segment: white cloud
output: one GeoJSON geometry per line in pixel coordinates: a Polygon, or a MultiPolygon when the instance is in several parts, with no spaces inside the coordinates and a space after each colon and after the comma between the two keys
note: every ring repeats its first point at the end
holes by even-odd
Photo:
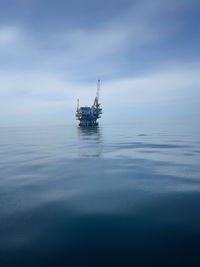
{"type": "MultiPolygon", "coordinates": [[[[79,97],[81,105],[88,105],[92,104],[96,91],[96,83],[84,84],[73,82],[66,82],[59,76],[55,74],[39,71],[34,73],[22,73],[6,74],[0,75],[0,113],[17,115],[22,114],[38,114],[58,112],[63,112],[64,110],[76,108],[76,101],[79,97]]],[[[187,99],[191,95],[200,96],[200,79],[199,75],[200,71],[200,64],[176,65],[173,64],[162,69],[158,70],[153,73],[135,77],[131,77],[124,79],[117,79],[103,82],[100,96],[104,106],[115,109],[116,106],[126,108],[145,104],[165,102],[166,100],[171,101],[178,99],[185,95],[187,99]]]]}
{"type": "MultiPolygon", "coordinates": [[[[16,26],[4,26],[0,28],[0,55],[5,61],[6,69],[3,62],[0,66],[0,113],[6,116],[19,116],[23,114],[38,114],[60,112],[69,109],[74,109],[78,97],[83,105],[92,103],[96,92],[95,79],[105,75],[107,79],[102,85],[101,99],[104,105],[114,109],[116,105],[123,108],[152,103],[181,98],[183,94],[189,97],[191,93],[199,96],[200,81],[199,76],[200,68],[197,58],[197,63],[185,64],[178,62],[176,64],[161,62],[159,67],[157,62],[152,62],[151,71],[144,68],[143,74],[131,75],[130,66],[137,67],[134,61],[134,55],[142,60],[144,47],[161,42],[177,31],[183,25],[171,23],[163,30],[162,17],[167,16],[167,12],[175,12],[185,6],[188,1],[172,4],[172,0],[167,2],[157,1],[141,1],[135,6],[119,17],[103,22],[96,28],[89,27],[85,28],[79,27],[64,31],[59,29],[49,32],[43,36],[33,32],[16,26]],[[123,67],[123,57],[129,66],[128,69],[129,77],[125,76],[126,71],[123,67]],[[77,82],[81,80],[90,80],[94,78],[94,83],[84,82],[77,82]],[[119,78],[111,78],[114,73],[120,73],[119,78]],[[129,54],[133,62],[129,62],[129,54]]],[[[170,58],[166,58],[165,62],[171,62],[170,58]]]]}
{"type": "Polygon", "coordinates": [[[0,46],[3,46],[12,44],[14,48],[14,45],[16,45],[16,41],[18,41],[20,37],[21,33],[20,29],[18,27],[12,26],[2,26],[4,27],[0,27],[0,46]]]}
{"type": "Polygon", "coordinates": [[[118,100],[118,104],[125,105],[137,105],[143,103],[155,103],[159,101],[163,101],[181,97],[185,92],[189,96],[193,93],[200,95],[200,63],[182,64],[175,64],[171,63],[166,66],[151,73],[145,74],[141,76],[130,78],[111,81],[105,84],[104,92],[105,96],[105,100],[112,97],[114,100],[115,96],[118,100]]]}
{"type": "MultiPolygon", "coordinates": [[[[4,26],[0,28],[0,45],[4,46],[0,52],[0,56],[6,57],[6,64],[13,68],[22,69],[43,67],[48,70],[65,72],[66,78],[74,80],[92,78],[99,75],[110,75],[121,72],[123,67],[121,62],[130,60],[128,54],[131,54],[132,63],[129,64],[136,67],[133,59],[138,57],[138,50],[141,55],[142,62],[142,51],[145,47],[167,39],[172,32],[176,32],[178,26],[173,22],[167,21],[167,26],[163,30],[162,17],[166,17],[167,12],[175,12],[183,7],[188,1],[182,1],[177,4],[170,0],[167,3],[159,0],[152,1],[140,1],[120,16],[110,18],[110,20],[103,21],[96,27],[81,27],[81,25],[63,31],[63,27],[51,30],[34,32],[31,28],[29,31],[26,27],[22,28],[18,26],[4,26]]],[[[0,68],[4,68],[2,63],[0,68]]]]}

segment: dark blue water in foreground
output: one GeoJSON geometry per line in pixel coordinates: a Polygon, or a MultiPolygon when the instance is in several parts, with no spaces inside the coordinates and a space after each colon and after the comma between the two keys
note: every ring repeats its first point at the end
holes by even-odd
{"type": "Polygon", "coordinates": [[[200,266],[200,139],[198,133],[191,130],[178,129],[163,127],[154,128],[125,125],[118,126],[106,125],[96,129],[80,129],[75,126],[0,128],[0,266],[19,267],[62,266],[200,266]]]}

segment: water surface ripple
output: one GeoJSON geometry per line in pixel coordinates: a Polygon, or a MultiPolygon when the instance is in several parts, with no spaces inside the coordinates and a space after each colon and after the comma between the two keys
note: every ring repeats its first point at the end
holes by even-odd
{"type": "Polygon", "coordinates": [[[154,129],[146,128],[140,129],[135,126],[106,125],[98,128],[79,128],[75,126],[33,127],[0,128],[0,266],[32,266],[36,267],[51,266],[200,266],[200,148],[199,135],[191,131],[154,129]]]}

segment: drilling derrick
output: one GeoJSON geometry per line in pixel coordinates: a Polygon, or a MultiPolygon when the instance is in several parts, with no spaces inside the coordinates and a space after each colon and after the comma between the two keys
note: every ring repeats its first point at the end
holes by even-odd
{"type": "Polygon", "coordinates": [[[98,126],[98,124],[97,119],[101,118],[102,110],[100,107],[99,99],[100,85],[100,80],[98,80],[97,87],[97,91],[95,99],[93,105],[90,107],[79,107],[79,100],[78,100],[77,104],[76,117],[78,121],[79,119],[79,126],[98,126]]]}

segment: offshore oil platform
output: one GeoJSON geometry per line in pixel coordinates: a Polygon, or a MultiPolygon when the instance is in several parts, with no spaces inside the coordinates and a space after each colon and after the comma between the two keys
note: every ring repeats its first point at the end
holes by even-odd
{"type": "Polygon", "coordinates": [[[98,80],[97,87],[97,91],[95,99],[93,105],[90,107],[84,106],[86,107],[79,107],[79,99],[78,99],[77,104],[76,117],[78,121],[79,119],[79,126],[98,126],[98,124],[97,119],[101,118],[102,110],[100,107],[99,98],[100,84],[100,80],[98,80]]]}

